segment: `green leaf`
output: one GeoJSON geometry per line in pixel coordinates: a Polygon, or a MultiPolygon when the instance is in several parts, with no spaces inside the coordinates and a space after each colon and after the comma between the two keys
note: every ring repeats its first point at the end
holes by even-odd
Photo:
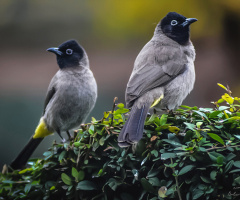
{"type": "Polygon", "coordinates": [[[218,110],[216,111],[215,111],[209,114],[209,118],[214,118],[216,117],[221,113],[223,112],[218,110]]]}
{"type": "Polygon", "coordinates": [[[92,124],[89,128],[88,130],[91,135],[95,134],[94,133],[94,125],[92,124]]]}
{"type": "Polygon", "coordinates": [[[142,178],[141,181],[141,183],[145,191],[146,190],[148,192],[154,192],[155,191],[152,185],[144,178],[142,178]]]}
{"type": "Polygon", "coordinates": [[[78,179],[77,177],[78,181],[82,181],[84,179],[85,175],[84,171],[80,170],[78,173],[78,177],[77,175],[78,179]]]}
{"type": "Polygon", "coordinates": [[[95,183],[91,181],[86,180],[82,180],[84,181],[79,182],[76,188],[78,190],[87,190],[85,191],[93,190],[97,190],[97,187],[95,183]]]}
{"type": "Polygon", "coordinates": [[[24,190],[24,191],[26,194],[30,192],[28,191],[30,191],[32,186],[31,183],[29,183],[25,185],[24,190]]]}
{"type": "Polygon", "coordinates": [[[229,109],[231,107],[225,106],[221,106],[217,109],[219,109],[219,111],[223,111],[229,109]]]}
{"type": "Polygon", "coordinates": [[[232,167],[234,163],[234,161],[232,160],[229,162],[228,162],[224,169],[224,172],[227,173],[232,167]]]}
{"type": "Polygon", "coordinates": [[[209,178],[202,176],[199,177],[201,178],[203,182],[207,183],[211,183],[211,180],[209,178]]]}
{"type": "Polygon", "coordinates": [[[168,115],[166,114],[162,114],[161,118],[160,119],[160,125],[162,126],[166,124],[168,115]]]}
{"type": "Polygon", "coordinates": [[[195,200],[201,197],[204,193],[204,191],[197,189],[195,191],[194,189],[192,196],[192,200],[195,200]]]}
{"type": "Polygon", "coordinates": [[[192,111],[196,113],[202,117],[206,119],[208,119],[208,118],[205,113],[198,111],[192,111]]]}
{"type": "Polygon", "coordinates": [[[196,167],[193,165],[188,165],[184,167],[183,167],[178,174],[178,175],[182,175],[190,171],[194,168],[196,167]]]}
{"type": "Polygon", "coordinates": [[[158,151],[156,150],[152,150],[151,153],[153,155],[156,157],[158,157],[158,151]]]}
{"type": "Polygon", "coordinates": [[[171,158],[175,158],[176,156],[176,154],[174,153],[164,153],[162,154],[161,155],[161,160],[165,160],[171,158]]]}
{"type": "Polygon", "coordinates": [[[180,142],[173,139],[162,139],[162,141],[163,141],[174,146],[181,147],[182,147],[182,144],[180,142]]]}
{"type": "Polygon", "coordinates": [[[61,161],[65,156],[67,152],[66,151],[62,151],[58,158],[59,161],[61,161]]]}
{"type": "Polygon", "coordinates": [[[240,139],[240,135],[233,135],[237,138],[240,139]]]}
{"type": "Polygon", "coordinates": [[[119,103],[117,106],[118,108],[123,109],[124,108],[124,104],[123,103],[119,103]]]}
{"type": "Polygon", "coordinates": [[[101,137],[101,139],[99,141],[99,143],[102,147],[104,144],[105,140],[105,136],[101,137]]]}
{"type": "Polygon", "coordinates": [[[72,184],[72,180],[71,179],[67,174],[63,173],[62,172],[61,177],[63,182],[67,185],[71,185],[72,184]]]}
{"type": "Polygon", "coordinates": [[[187,127],[189,129],[193,131],[195,131],[196,126],[195,125],[190,123],[184,122],[184,123],[187,127]]]}
{"type": "Polygon", "coordinates": [[[211,181],[212,180],[216,180],[217,172],[218,171],[213,170],[210,174],[211,181]]]}
{"type": "Polygon", "coordinates": [[[197,122],[196,125],[198,129],[200,129],[202,124],[204,123],[202,122],[197,122]]]}
{"type": "Polygon", "coordinates": [[[234,183],[235,181],[239,186],[240,184],[240,176],[238,176],[238,177],[234,179],[234,183]]]}
{"type": "Polygon", "coordinates": [[[240,169],[234,169],[236,170],[232,170],[228,173],[231,173],[240,172],[240,169]]]}
{"type": "Polygon", "coordinates": [[[78,176],[78,172],[76,168],[72,167],[72,176],[75,178],[79,177],[78,176]]]}
{"type": "Polygon", "coordinates": [[[217,158],[217,163],[218,165],[222,165],[223,163],[224,157],[220,156],[218,157],[217,158]]]}
{"type": "Polygon", "coordinates": [[[217,141],[223,145],[224,145],[224,142],[222,138],[216,134],[212,133],[207,133],[211,138],[217,141]]]}
{"type": "Polygon", "coordinates": [[[240,161],[235,161],[233,165],[238,168],[240,168],[240,161]]]}

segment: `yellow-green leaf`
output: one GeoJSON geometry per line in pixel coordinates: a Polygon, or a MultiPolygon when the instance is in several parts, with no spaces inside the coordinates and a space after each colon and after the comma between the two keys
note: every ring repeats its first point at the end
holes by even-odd
{"type": "Polygon", "coordinates": [[[50,189],[50,191],[53,190],[55,190],[55,186],[52,186],[50,189]]]}
{"type": "Polygon", "coordinates": [[[169,126],[168,130],[171,132],[176,133],[177,134],[180,130],[178,127],[174,126],[169,126]]]}
{"type": "Polygon", "coordinates": [[[104,112],[104,118],[106,119],[109,115],[111,113],[107,112],[104,112]]]}
{"type": "Polygon", "coordinates": [[[218,85],[219,86],[227,91],[227,88],[221,84],[219,83],[217,83],[218,85]]]}
{"type": "Polygon", "coordinates": [[[223,100],[222,98],[218,100],[217,103],[223,103],[224,102],[224,98],[223,100]]]}
{"type": "Polygon", "coordinates": [[[224,145],[224,142],[222,138],[216,134],[212,133],[207,133],[211,138],[217,141],[223,145],[224,145]]]}
{"type": "Polygon", "coordinates": [[[33,171],[33,169],[31,168],[27,168],[22,170],[19,172],[19,174],[23,174],[27,172],[28,171],[33,171]]]}
{"type": "Polygon", "coordinates": [[[223,95],[222,94],[222,99],[223,99],[230,104],[233,104],[234,100],[233,98],[226,93],[223,95]]]}

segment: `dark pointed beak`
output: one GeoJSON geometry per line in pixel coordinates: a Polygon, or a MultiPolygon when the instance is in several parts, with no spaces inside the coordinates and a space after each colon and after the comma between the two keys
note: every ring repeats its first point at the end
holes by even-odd
{"type": "Polygon", "coordinates": [[[182,23],[183,28],[184,27],[193,23],[199,20],[195,19],[197,18],[188,18],[185,20],[186,21],[182,23]]]}
{"type": "Polygon", "coordinates": [[[54,53],[57,55],[61,56],[63,53],[58,49],[60,48],[56,48],[55,47],[51,48],[48,48],[47,51],[54,53]]]}

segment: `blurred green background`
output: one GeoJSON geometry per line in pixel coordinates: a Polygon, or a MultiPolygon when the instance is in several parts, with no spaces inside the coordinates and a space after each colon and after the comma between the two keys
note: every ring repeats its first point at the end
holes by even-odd
{"type": "MultiPolygon", "coordinates": [[[[0,144],[0,167],[5,163],[9,163],[18,153],[33,133],[41,115],[46,91],[52,77],[58,69],[55,56],[46,52],[47,48],[56,46],[69,39],[77,39],[87,52],[90,60],[90,65],[98,84],[98,100],[95,108],[88,118],[89,123],[91,115],[100,120],[104,111],[111,110],[113,98],[117,96],[120,102],[124,102],[124,94],[126,85],[133,67],[134,60],[143,46],[151,39],[156,25],[168,12],[174,11],[189,17],[193,17],[199,20],[191,26],[191,37],[196,49],[197,55],[195,64],[197,77],[194,90],[183,103],[191,106],[195,105],[201,107],[211,107],[210,102],[217,99],[224,91],[217,86],[217,82],[230,86],[235,96],[240,96],[239,62],[240,50],[240,0],[173,0],[169,1],[163,0],[79,0],[59,1],[39,0],[0,0],[0,6],[0,144]]],[[[40,156],[55,139],[59,140],[58,136],[49,136],[40,146],[33,156],[40,156]]]]}

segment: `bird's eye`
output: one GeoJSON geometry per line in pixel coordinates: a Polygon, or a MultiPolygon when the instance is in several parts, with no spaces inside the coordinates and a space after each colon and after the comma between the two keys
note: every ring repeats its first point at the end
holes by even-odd
{"type": "Polygon", "coordinates": [[[73,50],[71,49],[67,49],[66,52],[67,55],[71,55],[73,52],[73,50]]]}
{"type": "Polygon", "coordinates": [[[172,20],[171,23],[172,26],[174,26],[178,24],[179,23],[175,20],[172,20]]]}

